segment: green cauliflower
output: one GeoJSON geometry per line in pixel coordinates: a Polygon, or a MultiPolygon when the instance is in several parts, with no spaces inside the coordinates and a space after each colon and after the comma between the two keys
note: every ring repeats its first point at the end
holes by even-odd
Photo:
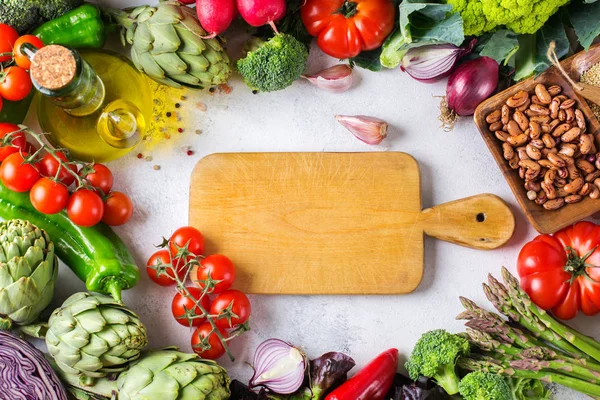
{"type": "Polygon", "coordinates": [[[424,333],[417,342],[409,359],[405,365],[411,379],[416,380],[421,376],[430,377],[450,395],[458,394],[459,388],[459,379],[456,373],[456,362],[460,357],[468,355],[470,351],[469,342],[463,337],[448,332],[442,329],[438,329],[424,333]]]}
{"type": "Polygon", "coordinates": [[[247,56],[237,61],[236,67],[248,86],[253,89],[266,92],[281,90],[291,85],[295,80],[299,78],[304,70],[308,57],[307,47],[289,34],[279,34],[266,41],[256,38],[250,39],[247,56]]]}
{"type": "Polygon", "coordinates": [[[483,33],[491,31],[500,26],[505,26],[516,33],[523,34],[532,34],[539,30],[550,17],[562,6],[570,2],[567,0],[447,0],[462,17],[464,25],[464,32],[466,36],[479,36],[483,33]]]}

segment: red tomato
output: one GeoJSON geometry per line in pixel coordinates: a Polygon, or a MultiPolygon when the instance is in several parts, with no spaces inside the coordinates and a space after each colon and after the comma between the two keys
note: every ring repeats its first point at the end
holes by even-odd
{"type": "MultiPolygon", "coordinates": [[[[198,316],[203,315],[202,309],[198,308],[192,298],[189,297],[178,292],[173,299],[172,304],[172,314],[178,323],[184,326],[193,326],[197,327],[206,322],[206,317],[199,318],[195,318],[190,321],[185,315],[190,310],[194,309],[194,316],[198,316]]],[[[195,300],[199,302],[202,308],[208,313],[210,309],[210,300],[207,294],[201,298],[203,291],[196,287],[187,287],[188,292],[195,300]]]]}
{"type": "Polygon", "coordinates": [[[87,174],[84,178],[93,186],[98,189],[104,194],[108,194],[112,188],[113,184],[113,175],[109,168],[102,164],[93,164],[91,168],[95,171],[87,174]]]}
{"type": "Polygon", "coordinates": [[[1,96],[0,98],[0,112],[2,110],[3,106],[3,102],[1,96]]]}
{"type": "MultiPolygon", "coordinates": [[[[0,147],[0,163],[9,155],[21,151],[25,151],[26,147],[26,138],[24,132],[21,132],[11,135],[11,145],[0,147]]],[[[21,130],[17,125],[9,123],[4,122],[0,122],[0,142],[8,134],[14,132],[21,130]]]]}
{"type": "MultiPolygon", "coordinates": [[[[152,255],[147,262],[146,271],[151,280],[162,286],[170,286],[175,284],[176,282],[173,268],[170,266],[171,260],[170,252],[165,249],[161,249],[152,255]],[[161,272],[159,273],[159,268],[161,272]]],[[[184,262],[183,264],[180,259],[174,259],[174,266],[178,276],[182,281],[185,276],[184,262]]]]}
{"type": "Polygon", "coordinates": [[[178,247],[181,248],[187,246],[188,251],[195,255],[201,255],[204,250],[204,238],[201,232],[195,228],[190,226],[186,226],[178,229],[173,233],[169,240],[170,249],[173,255],[176,255],[178,251],[178,247]]]}
{"type": "Polygon", "coordinates": [[[225,316],[227,318],[219,318],[215,320],[215,324],[222,328],[233,328],[248,321],[251,313],[251,304],[247,296],[242,292],[235,290],[228,290],[218,295],[213,301],[210,310],[211,315],[225,316]],[[231,316],[231,313],[235,314],[237,316],[231,316]]]}
{"type": "MultiPolygon", "coordinates": [[[[15,43],[19,37],[18,33],[15,29],[10,26],[6,24],[0,24],[0,53],[13,53],[13,48],[15,43]]],[[[13,58],[9,55],[0,57],[0,62],[5,62],[10,60],[13,58]]]]}
{"type": "Polygon", "coordinates": [[[393,31],[396,15],[396,8],[391,0],[306,0],[301,9],[301,18],[309,34],[317,37],[317,43],[321,50],[330,56],[341,59],[354,57],[363,51],[379,48],[385,39],[393,31]]]}
{"type": "MultiPolygon", "coordinates": [[[[193,351],[198,354],[201,358],[215,360],[219,358],[225,354],[225,349],[222,343],[210,324],[207,322],[198,327],[193,334],[191,340],[193,351]]],[[[227,332],[219,327],[219,331],[224,339],[228,338],[227,332]]]]}
{"type": "Polygon", "coordinates": [[[30,200],[35,209],[44,214],[54,214],[60,212],[66,207],[69,197],[69,192],[66,186],[61,183],[56,182],[49,178],[43,177],[36,182],[31,189],[30,194],[30,200]]]}
{"type": "Polygon", "coordinates": [[[32,35],[24,35],[19,37],[14,44],[14,55],[15,63],[20,67],[24,69],[29,70],[31,65],[30,61],[20,47],[25,43],[30,43],[35,47],[39,49],[45,46],[39,37],[32,35]]]}
{"type": "Polygon", "coordinates": [[[7,100],[14,101],[19,101],[28,96],[32,88],[32,83],[28,72],[23,68],[16,66],[6,68],[3,72],[0,72],[0,96],[7,100]]]}
{"type": "MultiPolygon", "coordinates": [[[[50,154],[46,154],[39,162],[40,173],[44,176],[54,178],[56,177],[60,164],[54,156],[50,154]]],[[[65,184],[67,186],[71,185],[75,180],[75,176],[69,172],[62,166],[58,175],[58,180],[65,184]]],[[[61,152],[56,152],[56,156],[61,159],[64,163],[68,163],[69,161],[65,155],[61,152]]],[[[69,164],[69,169],[77,174],[77,166],[73,164],[69,164]]]]}
{"type": "Polygon", "coordinates": [[[229,258],[223,255],[217,254],[208,256],[200,261],[200,265],[195,265],[190,275],[192,281],[198,285],[202,290],[206,286],[204,282],[208,280],[209,275],[212,280],[219,281],[210,293],[213,294],[218,294],[230,288],[235,280],[236,276],[236,270],[234,265],[229,258]]]}
{"type": "Polygon", "coordinates": [[[105,202],[103,222],[111,226],[115,226],[122,225],[129,221],[133,212],[133,204],[128,196],[120,191],[110,192],[105,202]]]}
{"type": "Polygon", "coordinates": [[[27,153],[14,153],[6,157],[2,163],[1,178],[3,184],[9,189],[16,192],[28,192],[40,178],[40,174],[35,167],[29,164],[23,164],[24,156],[27,156],[27,153]]]}
{"type": "Polygon", "coordinates": [[[72,222],[79,226],[88,227],[94,226],[101,221],[104,211],[104,205],[100,196],[93,191],[86,189],[80,189],[71,195],[67,205],[67,213],[72,222]]]}
{"type": "Polygon", "coordinates": [[[579,222],[552,235],[539,235],[523,247],[519,255],[517,263],[517,269],[520,279],[521,286],[529,295],[534,303],[545,310],[550,310],[560,319],[572,319],[580,309],[585,315],[592,315],[600,312],[600,269],[596,266],[600,266],[600,227],[590,222],[579,222]]]}

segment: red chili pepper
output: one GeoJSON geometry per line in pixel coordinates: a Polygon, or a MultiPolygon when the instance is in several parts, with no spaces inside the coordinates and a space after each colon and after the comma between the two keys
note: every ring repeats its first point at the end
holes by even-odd
{"type": "Polygon", "coordinates": [[[384,352],[371,361],[361,370],[358,373],[328,395],[324,400],[383,400],[392,385],[398,364],[398,350],[394,348],[384,352]]]}

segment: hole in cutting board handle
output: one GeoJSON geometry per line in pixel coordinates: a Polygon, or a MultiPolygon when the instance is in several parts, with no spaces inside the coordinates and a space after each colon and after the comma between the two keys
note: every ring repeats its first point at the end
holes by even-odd
{"type": "Polygon", "coordinates": [[[484,213],[478,213],[476,216],[477,223],[478,222],[484,222],[486,218],[486,214],[484,213]]]}

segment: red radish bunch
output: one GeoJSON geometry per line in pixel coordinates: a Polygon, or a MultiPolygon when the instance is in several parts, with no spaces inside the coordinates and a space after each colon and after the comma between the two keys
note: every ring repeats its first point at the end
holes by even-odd
{"type": "Polygon", "coordinates": [[[270,24],[276,32],[274,23],[283,18],[286,12],[286,4],[285,0],[196,0],[196,8],[198,17],[201,25],[209,34],[208,38],[212,38],[226,31],[235,17],[237,10],[248,24],[254,27],[270,24]]]}

